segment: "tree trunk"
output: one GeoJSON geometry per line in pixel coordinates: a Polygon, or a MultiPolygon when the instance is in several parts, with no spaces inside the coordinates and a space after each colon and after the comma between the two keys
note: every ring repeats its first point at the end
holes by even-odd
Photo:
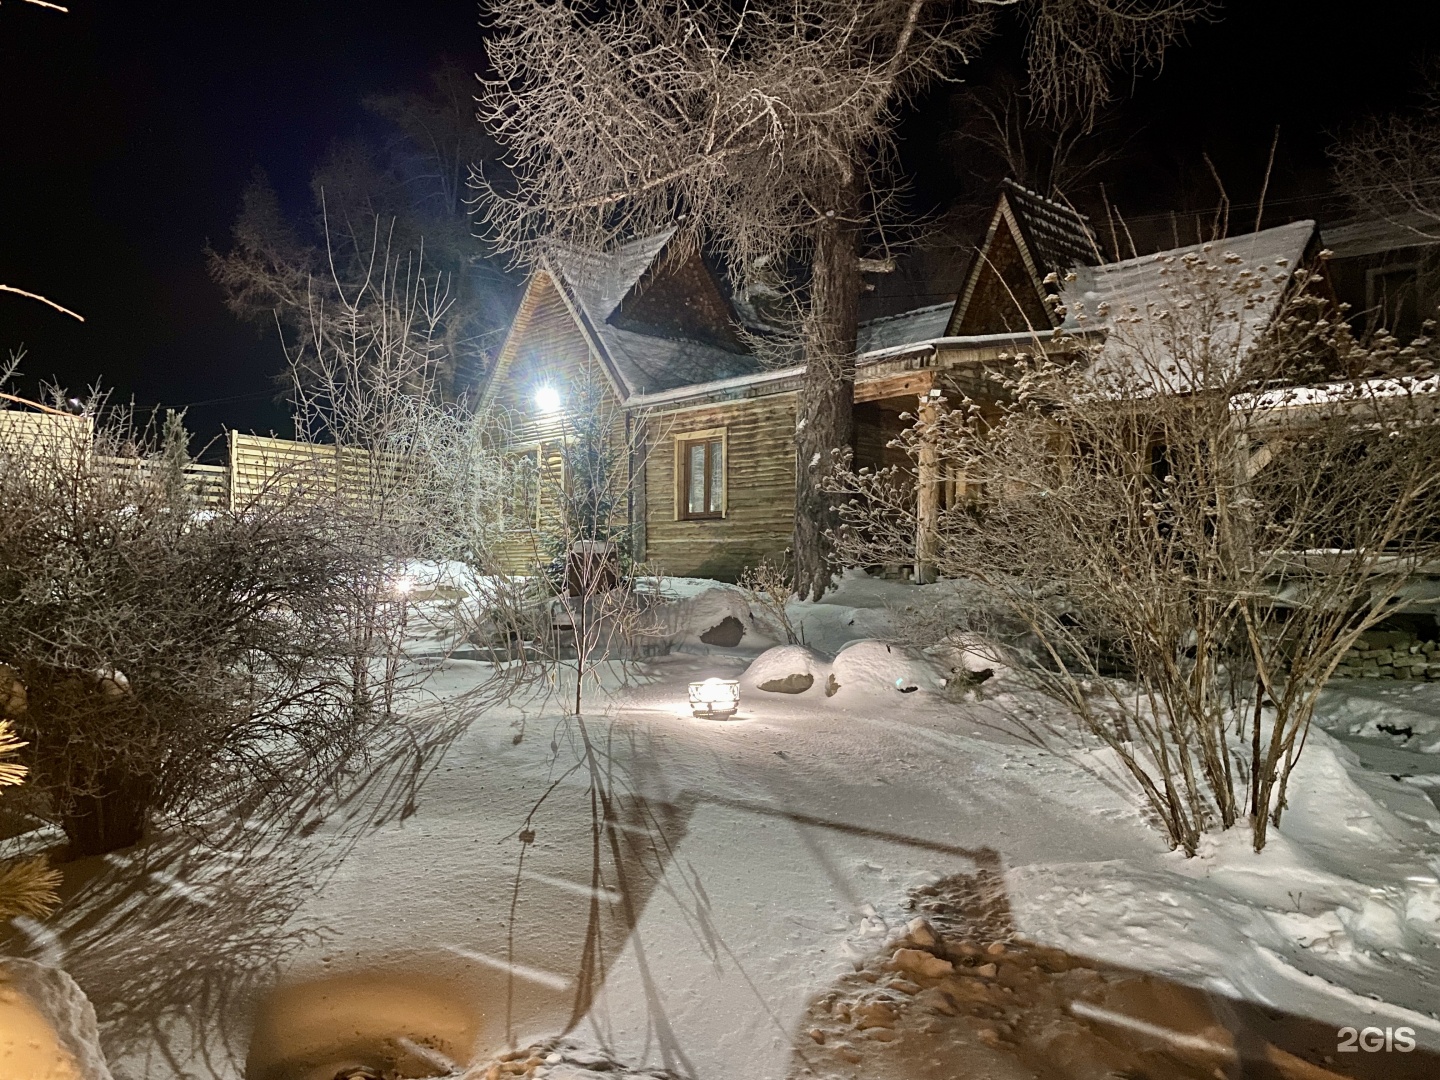
{"type": "Polygon", "coordinates": [[[834,569],[827,532],[838,526],[837,497],[824,490],[826,478],[833,473],[837,455],[848,456],[853,443],[855,359],[860,283],[858,264],[857,200],[853,187],[848,185],[833,206],[833,213],[817,227],[811,286],[810,309],[805,338],[806,370],[798,409],[796,441],[797,455],[793,557],[795,594],[801,599],[819,599],[830,586],[834,569]]]}

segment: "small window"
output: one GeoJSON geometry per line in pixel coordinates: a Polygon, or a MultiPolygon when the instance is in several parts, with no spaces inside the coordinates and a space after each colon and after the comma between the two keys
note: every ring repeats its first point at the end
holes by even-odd
{"type": "Polygon", "coordinates": [[[722,434],[710,435],[682,440],[678,443],[679,515],[682,519],[709,519],[722,517],[724,513],[725,473],[725,441],[722,434]]]}

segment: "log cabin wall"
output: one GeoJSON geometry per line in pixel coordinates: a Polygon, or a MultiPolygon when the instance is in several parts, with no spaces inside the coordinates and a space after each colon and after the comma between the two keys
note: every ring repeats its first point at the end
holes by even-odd
{"type": "Polygon", "coordinates": [[[646,447],[644,501],[646,509],[645,559],[668,574],[734,581],[745,568],[767,558],[778,562],[791,542],[795,491],[795,451],[796,393],[788,392],[700,407],[652,412],[645,418],[646,447]],[[689,433],[723,431],[726,450],[724,516],[716,519],[683,520],[680,513],[676,445],[689,433]]]}
{"type": "Polygon", "coordinates": [[[907,472],[913,472],[913,463],[904,450],[889,445],[914,421],[900,419],[902,411],[914,415],[919,403],[918,397],[911,396],[904,398],[857,402],[854,408],[854,462],[857,468],[881,469],[896,466],[907,472]]]}
{"type": "Polygon", "coordinates": [[[561,459],[562,445],[574,434],[567,429],[567,410],[573,412],[581,401],[588,413],[597,409],[610,417],[612,448],[618,471],[609,486],[617,490],[620,512],[626,513],[629,501],[624,490],[630,486],[631,455],[627,454],[625,414],[611,380],[548,274],[537,275],[522,302],[510,340],[500,358],[486,402],[495,413],[503,446],[516,456],[534,455],[536,488],[533,523],[515,528],[513,538],[502,544],[498,556],[503,571],[528,574],[558,554],[553,548],[559,532],[560,492],[566,480],[561,459]],[[546,413],[536,403],[536,393],[544,386],[558,393],[560,409],[546,413]]]}

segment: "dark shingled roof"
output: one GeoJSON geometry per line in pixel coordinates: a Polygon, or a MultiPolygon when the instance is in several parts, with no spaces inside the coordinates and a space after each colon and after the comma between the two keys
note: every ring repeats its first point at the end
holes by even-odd
{"type": "Polygon", "coordinates": [[[1087,217],[1077,212],[1074,208],[1051,200],[1007,178],[1003,183],[1004,191],[1034,257],[1046,272],[1066,269],[1079,265],[1094,265],[1104,261],[1105,257],[1087,217]]]}
{"type": "Polygon", "coordinates": [[[762,371],[764,366],[753,356],[739,355],[708,344],[674,337],[651,335],[615,326],[611,321],[626,298],[659,259],[676,230],[672,228],[619,245],[606,252],[559,246],[550,253],[550,262],[593,329],[629,395],[649,393],[762,371]]]}

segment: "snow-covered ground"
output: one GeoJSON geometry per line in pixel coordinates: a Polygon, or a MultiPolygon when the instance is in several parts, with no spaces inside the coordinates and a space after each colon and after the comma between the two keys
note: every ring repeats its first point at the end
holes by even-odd
{"type": "MultiPolygon", "coordinates": [[[[436,661],[399,757],[378,756],[343,800],[318,797],[297,823],[237,821],[226,844],[201,849],[179,835],[67,873],[68,907],[46,927],[22,923],[9,948],[64,966],[94,1001],[115,1077],[243,1077],[304,1080],[332,1080],[335,1062],[382,1037],[412,1050],[407,1075],[433,1074],[565,1031],[626,1064],[716,1080],[794,1076],[810,1003],[893,941],[912,890],[953,875],[995,875],[1015,936],[1077,956],[1151,973],[1335,1027],[1412,1027],[1420,1047],[1440,1050],[1440,686],[1351,683],[1330,692],[1295,778],[1283,826],[1257,857],[1240,830],[1211,839],[1194,860],[1167,851],[1129,786],[1098,751],[1053,754],[1016,736],[1003,721],[1022,701],[1002,673],[964,696],[942,686],[944,667],[883,644],[897,605],[927,601],[925,589],[853,576],[821,603],[791,607],[808,648],[758,655],[780,642],[780,627],[735,590],[673,579],[672,653],[612,675],[578,722],[539,694],[470,716],[456,703],[489,669],[478,661],[436,661]],[[741,712],[730,722],[693,719],[685,702],[688,682],[714,676],[741,680],[741,712]],[[700,635],[730,616],[746,629],[735,648],[704,644],[700,635]],[[798,670],[813,676],[803,693],[775,693],[759,687],[798,670]]],[[[444,596],[415,625],[417,655],[445,652],[444,596]]]]}

